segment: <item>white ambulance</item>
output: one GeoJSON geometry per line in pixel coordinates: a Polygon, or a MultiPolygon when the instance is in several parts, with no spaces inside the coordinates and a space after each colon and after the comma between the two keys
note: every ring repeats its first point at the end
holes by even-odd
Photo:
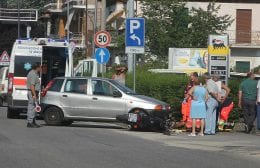
{"type": "Polygon", "coordinates": [[[23,39],[16,40],[13,46],[10,62],[8,78],[8,88],[7,101],[8,107],[7,118],[13,118],[19,116],[20,113],[27,111],[27,101],[28,103],[26,81],[28,72],[31,70],[33,64],[38,63],[42,63],[41,82],[42,88],[46,86],[50,80],[56,77],[67,76],[72,76],[73,72],[73,61],[72,50],[68,42],[64,40],[56,40],[45,38],[40,38],[36,39],[23,39]]]}

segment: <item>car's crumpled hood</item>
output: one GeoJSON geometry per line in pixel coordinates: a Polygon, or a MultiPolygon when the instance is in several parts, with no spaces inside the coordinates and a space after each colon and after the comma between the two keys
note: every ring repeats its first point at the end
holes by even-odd
{"type": "Polygon", "coordinates": [[[157,105],[166,105],[168,104],[162,101],[158,100],[157,99],[142,95],[132,95],[130,96],[135,98],[132,100],[136,101],[145,102],[157,105]]]}

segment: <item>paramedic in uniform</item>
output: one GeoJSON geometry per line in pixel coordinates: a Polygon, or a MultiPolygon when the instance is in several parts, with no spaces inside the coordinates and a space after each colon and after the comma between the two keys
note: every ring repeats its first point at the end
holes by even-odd
{"type": "Polygon", "coordinates": [[[36,63],[32,66],[32,70],[28,73],[27,78],[28,99],[28,103],[27,120],[27,127],[30,128],[37,128],[41,126],[37,124],[36,125],[35,118],[35,102],[37,101],[40,89],[40,81],[39,74],[41,70],[41,66],[40,63],[36,63]]]}

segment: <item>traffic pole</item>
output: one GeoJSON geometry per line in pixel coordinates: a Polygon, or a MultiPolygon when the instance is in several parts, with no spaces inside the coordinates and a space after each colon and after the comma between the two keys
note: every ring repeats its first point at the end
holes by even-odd
{"type": "Polygon", "coordinates": [[[133,54],[133,89],[135,93],[136,90],[136,54],[133,54]]]}
{"type": "MultiPolygon", "coordinates": [[[[133,18],[135,14],[134,13],[134,0],[128,0],[127,5],[127,17],[129,18],[133,18]]],[[[133,67],[134,69],[133,64],[134,63],[133,56],[134,58],[133,54],[128,54],[128,70],[129,72],[133,72],[133,67]]]]}
{"type": "Polygon", "coordinates": [[[20,39],[21,38],[20,33],[20,26],[21,28],[20,23],[20,6],[21,8],[20,0],[17,0],[17,4],[18,14],[18,39],[20,39]]]}
{"type": "MultiPolygon", "coordinates": [[[[70,0],[67,0],[67,23],[69,23],[70,7],[70,4],[69,6],[70,0]]],[[[69,30],[70,24],[68,24],[67,31],[67,39],[68,43],[70,40],[70,28],[69,30]]]]}

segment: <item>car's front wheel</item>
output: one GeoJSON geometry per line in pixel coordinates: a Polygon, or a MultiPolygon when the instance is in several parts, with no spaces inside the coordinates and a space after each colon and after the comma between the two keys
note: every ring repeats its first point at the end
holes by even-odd
{"type": "Polygon", "coordinates": [[[62,125],[64,118],[64,116],[62,110],[57,107],[50,107],[46,109],[44,113],[44,119],[47,125],[55,125],[57,126],[62,125]]]}

